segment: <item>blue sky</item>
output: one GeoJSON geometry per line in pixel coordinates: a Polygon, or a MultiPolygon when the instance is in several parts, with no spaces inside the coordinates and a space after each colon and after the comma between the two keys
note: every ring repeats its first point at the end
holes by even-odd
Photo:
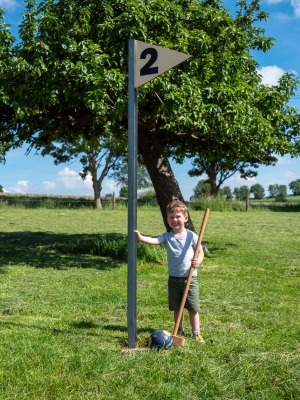
{"type": "MultiPolygon", "coordinates": [[[[9,152],[5,166],[0,164],[0,183],[6,192],[15,193],[24,193],[70,195],[80,196],[85,195],[93,196],[92,184],[89,176],[84,182],[79,175],[81,168],[80,163],[66,164],[55,166],[51,157],[42,157],[33,153],[25,157],[26,147],[9,152]]],[[[264,84],[276,84],[278,78],[285,72],[291,72],[298,76],[300,72],[300,0],[262,0],[262,9],[269,13],[269,21],[262,24],[266,31],[266,35],[275,38],[276,46],[266,53],[255,52],[254,56],[259,64],[259,73],[263,76],[264,84]]],[[[236,174],[224,183],[232,188],[248,185],[249,187],[256,183],[260,184],[267,190],[270,184],[283,184],[287,186],[292,181],[300,178],[300,158],[294,159],[287,155],[279,158],[277,165],[273,167],[260,167],[256,178],[245,181],[236,174]]],[[[10,24],[13,35],[17,36],[18,26],[22,19],[21,14],[24,7],[23,1],[13,0],[0,0],[0,7],[5,8],[5,21],[10,24]]],[[[171,164],[185,199],[189,199],[198,180],[207,177],[190,178],[187,173],[190,168],[190,162],[181,165],[171,164]]],[[[111,179],[106,179],[103,185],[102,195],[114,192],[118,195],[119,189],[111,179]]],[[[297,108],[300,108],[300,88],[289,104],[297,108]]],[[[235,14],[235,0],[225,0],[223,5],[235,14]]]]}

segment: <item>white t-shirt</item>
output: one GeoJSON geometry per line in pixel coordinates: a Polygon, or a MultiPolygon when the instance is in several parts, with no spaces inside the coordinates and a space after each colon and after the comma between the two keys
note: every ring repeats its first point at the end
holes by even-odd
{"type": "MultiPolygon", "coordinates": [[[[168,270],[170,276],[177,277],[187,277],[191,266],[191,259],[193,258],[197,243],[198,235],[193,232],[189,230],[185,230],[185,232],[183,235],[179,236],[174,235],[172,231],[164,233],[157,238],[160,244],[166,244],[167,248],[168,270]]],[[[195,268],[192,276],[197,276],[197,268],[195,268]]]]}

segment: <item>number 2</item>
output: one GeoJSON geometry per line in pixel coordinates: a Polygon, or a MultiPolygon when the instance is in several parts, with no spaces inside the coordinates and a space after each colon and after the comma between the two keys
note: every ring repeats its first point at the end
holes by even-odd
{"type": "Polygon", "coordinates": [[[158,57],[158,53],[156,49],[152,48],[146,48],[146,49],[142,51],[140,58],[141,59],[146,59],[146,55],[150,55],[150,59],[147,62],[140,70],[140,76],[150,75],[153,74],[157,74],[158,72],[158,67],[152,67],[152,66],[156,61],[158,57]]]}

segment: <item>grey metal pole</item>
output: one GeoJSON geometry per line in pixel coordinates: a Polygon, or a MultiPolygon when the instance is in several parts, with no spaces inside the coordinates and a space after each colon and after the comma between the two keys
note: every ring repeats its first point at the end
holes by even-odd
{"type": "Polygon", "coordinates": [[[133,231],[137,228],[137,150],[138,128],[138,116],[137,118],[138,108],[137,91],[134,87],[134,40],[129,40],[129,46],[128,55],[129,59],[128,76],[128,307],[127,312],[128,334],[128,344],[129,348],[137,348],[136,304],[137,300],[137,268],[136,264],[137,252],[137,245],[136,236],[133,231]]]}

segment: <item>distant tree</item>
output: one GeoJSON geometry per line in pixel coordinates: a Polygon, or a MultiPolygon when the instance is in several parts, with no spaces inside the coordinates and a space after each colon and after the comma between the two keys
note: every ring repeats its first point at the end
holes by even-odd
{"type": "Polygon", "coordinates": [[[239,188],[234,188],[233,194],[236,200],[245,200],[247,199],[247,195],[250,194],[250,190],[248,186],[244,185],[239,188]]]}
{"type": "Polygon", "coordinates": [[[156,194],[154,189],[150,189],[142,192],[138,195],[138,199],[147,200],[149,201],[153,200],[157,200],[156,194]]]}
{"type": "Polygon", "coordinates": [[[120,188],[119,197],[129,198],[128,197],[128,186],[123,186],[120,188]]]}
{"type": "Polygon", "coordinates": [[[278,202],[282,202],[286,201],[287,190],[287,186],[285,185],[280,185],[276,184],[274,185],[275,201],[278,202]]]}
{"type": "Polygon", "coordinates": [[[240,188],[236,187],[235,189],[234,187],[233,194],[233,195],[236,200],[240,200],[240,188]]]}
{"type": "Polygon", "coordinates": [[[254,196],[255,199],[261,199],[265,196],[265,192],[263,186],[259,184],[254,184],[256,185],[251,186],[250,191],[254,196]]]}
{"type": "Polygon", "coordinates": [[[226,200],[232,200],[233,198],[233,194],[230,187],[228,186],[226,186],[222,188],[223,190],[224,195],[226,196],[226,200]]]}
{"type": "MultiPolygon", "coordinates": [[[[117,186],[128,186],[128,162],[126,158],[123,158],[119,164],[116,164],[112,171],[108,176],[116,181],[117,186]]],[[[137,167],[137,189],[147,189],[153,186],[149,175],[145,166],[141,163],[141,159],[137,167]]]]}
{"type": "Polygon", "coordinates": [[[300,179],[298,179],[289,183],[289,188],[293,193],[293,195],[300,195],[300,179]]]}
{"type": "Polygon", "coordinates": [[[240,194],[241,200],[245,200],[247,199],[247,195],[251,194],[250,193],[250,190],[248,186],[244,185],[240,187],[240,194]]]}
{"type": "Polygon", "coordinates": [[[269,190],[269,196],[270,198],[274,198],[275,196],[275,185],[269,185],[268,192],[269,190]]]}
{"type": "Polygon", "coordinates": [[[4,186],[0,185],[0,193],[4,192],[3,191],[3,187],[4,186]]]}
{"type": "Polygon", "coordinates": [[[107,197],[105,198],[110,197],[108,198],[112,197],[113,197],[113,193],[108,193],[110,194],[107,194],[103,197],[107,197]]]}
{"type": "Polygon", "coordinates": [[[210,182],[209,184],[207,180],[199,180],[197,184],[193,190],[193,196],[191,196],[190,200],[193,200],[200,197],[206,197],[210,195],[211,191],[211,187],[210,182]]]}
{"type": "MultiPolygon", "coordinates": [[[[207,156],[197,156],[193,159],[192,164],[193,168],[187,172],[191,176],[200,176],[205,173],[207,174],[209,182],[211,186],[211,195],[216,197],[220,188],[223,183],[237,172],[240,172],[240,177],[246,180],[255,177],[258,173],[253,169],[257,169],[260,165],[275,166],[277,161],[277,158],[273,156],[271,151],[264,151],[260,158],[258,159],[254,157],[248,157],[248,161],[239,161],[238,156],[232,152],[229,156],[226,148],[222,153],[222,148],[218,148],[218,155],[214,150],[212,158],[207,156]]],[[[199,152],[203,151],[200,146],[199,152]]]]}

